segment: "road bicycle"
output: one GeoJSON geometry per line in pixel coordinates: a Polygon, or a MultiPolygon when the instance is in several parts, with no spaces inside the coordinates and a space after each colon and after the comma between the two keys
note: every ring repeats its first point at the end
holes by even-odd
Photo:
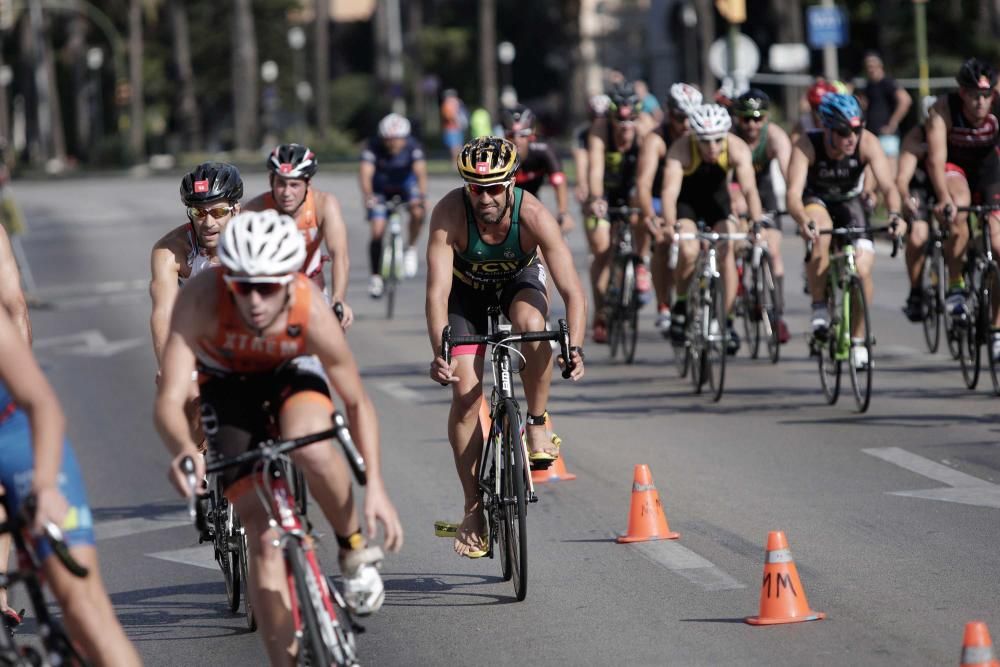
{"type": "Polygon", "coordinates": [[[562,375],[567,379],[573,370],[569,349],[569,331],[565,320],[559,320],[558,331],[513,332],[511,325],[499,323],[500,311],[499,307],[489,307],[490,333],[485,335],[453,336],[449,325],[442,332],[442,358],[449,364],[454,346],[488,344],[492,346],[493,389],[491,396],[490,421],[477,471],[477,485],[485,521],[485,541],[490,559],[499,551],[502,575],[505,581],[512,579],[517,600],[523,601],[527,595],[528,565],[526,513],[528,504],[537,502],[528,462],[527,446],[522,434],[519,408],[513,392],[512,376],[520,371],[512,368],[512,354],[519,356],[523,368],[524,358],[514,344],[529,342],[558,341],[562,357],[567,363],[562,375]]]}
{"type": "Polygon", "coordinates": [[[951,334],[951,320],[946,311],[946,293],[948,282],[947,268],[944,260],[943,245],[948,236],[947,225],[936,224],[933,220],[928,220],[928,238],[922,250],[924,258],[920,282],[920,291],[922,314],[922,326],[926,343],[930,353],[936,353],[940,343],[942,328],[948,345],[954,358],[958,358],[959,351],[957,338],[951,334]]]}
{"type": "MultiPolygon", "coordinates": [[[[317,442],[333,439],[339,442],[359,484],[364,485],[367,479],[365,462],[354,444],[343,416],[335,411],[332,429],[290,440],[267,440],[237,456],[224,458],[210,456],[206,463],[206,473],[214,474],[233,467],[254,464],[256,469],[252,476],[257,496],[269,514],[271,527],[278,532],[277,542],[282,551],[288,582],[295,634],[298,644],[298,664],[313,667],[325,667],[358,664],[354,622],[343,598],[332,581],[324,575],[316,551],[317,540],[298,511],[298,504],[289,485],[289,452],[317,442]]],[[[202,521],[194,492],[197,485],[193,460],[188,456],[180,462],[192,492],[189,502],[189,512],[196,522],[202,521]]]]}
{"type": "Polygon", "coordinates": [[[380,272],[384,282],[384,294],[386,301],[386,319],[393,319],[397,288],[404,276],[404,252],[402,230],[402,211],[405,203],[399,195],[391,197],[386,203],[387,211],[387,223],[383,238],[380,272]]]}
{"type": "Polygon", "coordinates": [[[242,597],[244,602],[247,627],[253,632],[256,628],[256,621],[248,591],[249,584],[248,573],[248,552],[247,537],[237,514],[223,493],[220,475],[213,473],[208,475],[207,491],[200,499],[200,510],[197,514],[197,525],[200,535],[199,542],[212,542],[215,559],[222,573],[225,584],[229,612],[238,613],[242,597]]]}
{"type": "Polygon", "coordinates": [[[11,533],[19,568],[0,575],[0,585],[6,588],[18,584],[23,584],[27,592],[30,605],[37,623],[37,632],[41,646],[18,645],[6,628],[0,628],[0,665],[7,667],[36,667],[62,665],[70,667],[86,667],[91,664],[76,649],[60,622],[51,616],[46,600],[44,576],[42,566],[35,547],[37,538],[45,540],[62,565],[74,576],[85,579],[89,571],[73,558],[58,526],[50,522],[45,525],[43,534],[39,537],[33,536],[29,529],[35,512],[35,500],[33,496],[26,498],[19,513],[11,513],[4,496],[3,501],[9,518],[0,525],[0,534],[11,533]]]}
{"type": "MultiPolygon", "coordinates": [[[[819,234],[832,236],[825,297],[830,320],[827,332],[822,336],[811,335],[809,343],[811,355],[817,358],[820,381],[827,403],[832,405],[837,402],[840,390],[842,364],[847,363],[858,413],[866,412],[870,404],[873,377],[875,337],[872,332],[869,309],[861,278],[857,270],[855,240],[870,237],[875,233],[895,231],[895,224],[882,227],[863,227],[824,229],[819,234]],[[865,350],[864,357],[860,360],[857,352],[861,349],[865,350]],[[860,333],[854,334],[859,327],[860,333]]],[[[892,258],[897,256],[900,242],[897,236],[893,241],[892,258]]],[[[810,260],[813,250],[813,241],[808,241],[805,262],[810,260]]]]}
{"type": "Polygon", "coordinates": [[[626,206],[608,208],[608,215],[612,237],[609,281],[605,301],[605,306],[610,356],[614,360],[620,347],[625,364],[633,364],[637,340],[638,324],[638,313],[641,306],[636,276],[643,259],[634,249],[630,216],[639,210],[626,206]]]}
{"type": "MultiPolygon", "coordinates": [[[[952,321],[952,336],[958,343],[960,365],[966,386],[970,389],[976,389],[982,365],[982,352],[985,348],[994,393],[1000,395],[1000,365],[992,353],[993,315],[1000,292],[1000,274],[993,253],[988,215],[993,212],[1000,211],[1000,204],[957,207],[955,213],[967,213],[966,222],[969,232],[969,238],[963,270],[965,285],[965,308],[966,316],[952,321]]],[[[946,213],[946,219],[951,220],[950,208],[946,213]]]]}
{"type": "MultiPolygon", "coordinates": [[[[674,355],[682,378],[690,370],[694,394],[702,393],[704,386],[708,384],[715,402],[720,400],[724,390],[725,370],[729,339],[724,282],[720,273],[717,246],[721,243],[747,239],[747,233],[721,233],[707,230],[704,221],[699,221],[697,233],[680,233],[675,226],[674,245],[686,240],[699,240],[701,247],[695,269],[688,286],[686,302],[686,316],[684,342],[674,346],[674,355]]],[[[671,258],[671,268],[676,267],[676,253],[671,258]]]]}
{"type": "Polygon", "coordinates": [[[780,355],[780,348],[776,306],[778,299],[772,261],[767,241],[763,234],[764,227],[760,221],[752,223],[748,237],[750,242],[740,253],[742,257],[741,292],[738,296],[734,307],[737,314],[741,316],[745,335],[751,358],[758,359],[762,340],[766,345],[768,357],[772,363],[778,363],[780,355]]]}

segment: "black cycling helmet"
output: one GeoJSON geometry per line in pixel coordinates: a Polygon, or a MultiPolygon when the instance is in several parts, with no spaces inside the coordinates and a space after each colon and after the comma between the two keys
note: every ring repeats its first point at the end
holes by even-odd
{"type": "Polygon", "coordinates": [[[509,133],[517,133],[528,130],[533,130],[535,122],[535,117],[532,111],[527,107],[522,105],[518,105],[512,108],[503,110],[503,125],[505,130],[509,133]]]}
{"type": "Polygon", "coordinates": [[[206,162],[199,165],[183,177],[180,187],[181,199],[186,206],[193,206],[224,199],[231,203],[236,203],[242,198],[244,189],[242,179],[238,169],[233,165],[227,163],[213,162],[206,162]]]}
{"type": "Polygon", "coordinates": [[[997,82],[997,73],[993,67],[984,61],[974,57],[965,61],[962,65],[956,78],[958,85],[963,88],[984,90],[994,88],[997,82]]]}
{"type": "Polygon", "coordinates": [[[752,87],[751,89],[739,96],[731,109],[734,114],[746,118],[760,118],[768,112],[770,104],[769,96],[761,90],[752,87]]]}
{"type": "Polygon", "coordinates": [[[609,108],[609,117],[619,120],[628,120],[636,117],[639,112],[639,106],[640,100],[633,86],[630,82],[622,82],[614,85],[608,93],[611,102],[609,108]]]}
{"type": "Polygon", "coordinates": [[[300,179],[309,179],[316,174],[318,166],[316,155],[307,147],[296,143],[278,145],[271,153],[266,164],[270,172],[283,178],[300,179]]]}

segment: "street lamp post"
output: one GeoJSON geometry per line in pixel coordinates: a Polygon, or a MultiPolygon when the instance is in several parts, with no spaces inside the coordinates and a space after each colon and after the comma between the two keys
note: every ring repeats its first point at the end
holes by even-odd
{"type": "Polygon", "coordinates": [[[293,26],[288,30],[287,37],[288,45],[293,51],[293,63],[295,87],[295,96],[297,100],[297,125],[301,126],[305,125],[305,100],[303,94],[308,83],[303,80],[303,68],[302,54],[306,41],[305,31],[300,26],[293,26]]]}

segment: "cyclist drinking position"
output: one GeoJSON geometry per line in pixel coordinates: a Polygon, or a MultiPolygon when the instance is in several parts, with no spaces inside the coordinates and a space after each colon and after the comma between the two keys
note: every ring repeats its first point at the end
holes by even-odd
{"type": "Polygon", "coordinates": [[[386,201],[398,196],[408,207],[410,217],[407,241],[403,259],[405,277],[414,277],[418,269],[418,256],[416,244],[424,222],[427,185],[426,159],[421,145],[411,134],[411,122],[398,113],[391,113],[381,120],[378,127],[378,136],[370,138],[362,153],[359,180],[362,195],[371,225],[371,237],[369,243],[370,278],[369,293],[374,299],[380,297],[384,290],[384,282],[381,274],[383,249],[382,242],[388,215],[386,201]]]}
{"type": "MultiPolygon", "coordinates": [[[[675,226],[679,225],[681,234],[696,232],[696,223],[701,220],[718,233],[734,233],[735,227],[730,216],[729,180],[734,176],[747,200],[751,219],[760,220],[762,216],[750,149],[742,139],[729,132],[732,124],[730,115],[720,104],[707,104],[694,108],[689,115],[691,133],[682,137],[671,146],[668,152],[662,194],[665,232],[673,235],[675,226]]],[[[695,270],[700,247],[698,240],[680,241],[676,273],[677,297],[672,312],[670,335],[673,342],[679,345],[684,343],[687,312],[687,288],[695,270]]],[[[720,246],[720,267],[725,287],[725,305],[728,316],[728,354],[736,354],[740,343],[731,318],[732,307],[736,297],[738,279],[732,242],[725,241],[720,246]]]]}
{"type": "Polygon", "coordinates": [[[670,296],[673,285],[673,273],[669,267],[669,257],[672,234],[666,234],[659,223],[662,216],[662,186],[668,148],[676,141],[690,131],[688,116],[692,110],[702,104],[703,97],[700,91],[691,85],[684,83],[676,83],[671,86],[667,112],[657,130],[649,133],[642,140],[637,170],[637,196],[643,220],[654,236],[654,249],[651,267],[652,280],[658,307],[656,327],[664,336],[669,336],[670,320],[670,296]]]}
{"type": "MultiPolygon", "coordinates": [[[[789,169],[787,208],[790,216],[798,223],[803,239],[814,242],[812,257],[807,266],[807,278],[812,300],[811,326],[814,337],[824,340],[831,322],[826,299],[826,273],[829,267],[830,236],[820,236],[819,231],[837,228],[867,228],[869,224],[861,199],[866,167],[870,167],[890,212],[890,222],[900,222],[900,197],[892,178],[891,166],[877,137],[865,128],[861,108],[854,96],[837,93],[827,93],[818,107],[823,129],[807,132],[794,147],[789,169]]],[[[873,303],[872,270],[875,258],[873,241],[870,237],[857,240],[855,256],[867,303],[873,303]]],[[[867,365],[867,348],[857,344],[853,358],[858,368],[867,365]]],[[[856,318],[854,336],[859,335],[864,327],[863,318],[856,318]]],[[[901,234],[906,228],[901,224],[892,234],[901,234]]]]}
{"type": "MultiPolygon", "coordinates": [[[[238,215],[227,226],[218,249],[221,265],[198,274],[178,296],[163,357],[163,373],[155,408],[156,427],[173,456],[169,478],[184,496],[191,494],[180,461],[192,456],[197,480],[204,474],[204,460],[196,452],[183,412],[192,371],[199,370],[202,419],[210,451],[230,458],[275,435],[287,440],[332,428],[331,383],[344,403],[353,438],[365,460],[369,474],[363,509],[370,539],[375,536],[379,521],[385,530],[385,547],[395,551],[402,545],[402,529],[381,477],[377,419],[345,338],[320,289],[299,270],[307,255],[306,244],[292,218],[269,210],[238,215]]],[[[355,508],[348,465],[327,440],[299,449],[291,456],[334,531],[338,547],[347,603],[357,614],[371,614],[381,606],[385,591],[376,568],[383,555],[378,547],[367,547],[355,508]]],[[[294,642],[284,561],[252,482],[253,469],[240,469],[223,474],[222,485],[247,531],[250,563],[250,597],[272,665],[287,664],[294,642]]]]}
{"type": "MultiPolygon", "coordinates": [[[[519,153],[512,142],[496,137],[481,137],[464,145],[456,164],[466,186],[450,191],[433,209],[427,255],[428,267],[426,306],[427,325],[434,358],[430,368],[431,379],[452,385],[452,403],[448,420],[448,433],[464,495],[464,516],[455,541],[455,552],[473,558],[484,556],[488,547],[482,537],[483,523],[475,472],[483,444],[479,413],[482,398],[485,345],[454,347],[450,366],[441,355],[441,333],[448,324],[456,336],[487,333],[488,307],[499,304],[515,331],[544,331],[549,306],[544,265],[536,260],[541,250],[565,305],[570,326],[574,381],[584,376],[582,342],[587,307],[569,250],[554,218],[535,197],[514,186],[519,153]]],[[[559,456],[546,429],[546,413],[552,370],[550,346],[547,342],[521,345],[526,364],[521,375],[527,401],[526,434],[531,467],[546,467],[559,456]]]]}
{"type": "Polygon", "coordinates": [[[6,504],[12,513],[18,513],[28,498],[33,496],[36,504],[33,532],[40,533],[45,523],[50,522],[60,527],[72,557],[89,572],[84,578],[75,577],[55,556],[46,540],[38,540],[35,545],[44,570],[45,579],[63,611],[66,630],[85,656],[97,665],[112,667],[141,665],[141,660],[118,622],[100,575],[91,513],[73,448],[64,436],[65,419],[56,395],[42,373],[23,335],[4,308],[0,308],[0,477],[6,496],[6,504]]]}
{"type": "Polygon", "coordinates": [[[311,187],[311,180],[317,172],[318,166],[316,155],[308,148],[299,144],[292,143],[276,146],[267,159],[270,190],[250,200],[243,208],[247,211],[275,210],[294,219],[306,243],[307,254],[300,270],[316,283],[334,306],[340,304],[343,312],[341,323],[346,329],[353,321],[353,311],[345,301],[349,272],[347,233],[339,203],[334,195],[311,187]],[[326,286],[322,271],[322,264],[331,261],[331,278],[329,287],[326,286]],[[325,242],[327,255],[322,254],[321,247],[325,242]]]}

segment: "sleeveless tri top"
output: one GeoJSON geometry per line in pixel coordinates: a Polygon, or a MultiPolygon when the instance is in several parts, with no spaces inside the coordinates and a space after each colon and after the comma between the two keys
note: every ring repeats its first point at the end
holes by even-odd
{"type": "Polygon", "coordinates": [[[535,262],[537,255],[537,249],[526,252],[521,248],[519,215],[524,191],[516,187],[513,190],[514,200],[511,215],[511,224],[505,239],[499,244],[486,243],[481,237],[468,200],[464,200],[468,238],[465,250],[454,252],[453,275],[464,283],[477,289],[498,285],[513,279],[521,270],[535,262]]]}
{"type": "MultiPolygon", "coordinates": [[[[311,188],[307,193],[306,197],[294,216],[298,228],[306,242],[307,255],[301,271],[311,278],[321,274],[324,258],[321,252],[322,237],[317,214],[314,192],[311,188]]],[[[279,210],[271,192],[264,194],[264,208],[279,210]]]]}
{"type": "Polygon", "coordinates": [[[692,134],[690,141],[691,153],[691,162],[685,169],[678,201],[696,205],[706,198],[714,196],[718,190],[726,190],[728,175],[731,169],[729,151],[728,135],[723,150],[716,163],[708,163],[703,161],[694,136],[692,134]]]}
{"type": "Polygon", "coordinates": [[[976,171],[987,158],[996,157],[1000,143],[1000,101],[995,97],[990,112],[981,126],[973,127],[966,118],[962,109],[962,101],[958,93],[949,93],[948,104],[951,120],[951,127],[947,136],[948,161],[968,171],[976,171]]]}
{"type": "Polygon", "coordinates": [[[637,138],[633,138],[632,145],[623,150],[618,150],[615,146],[613,130],[608,122],[605,143],[605,163],[603,183],[606,199],[610,205],[616,206],[628,203],[630,191],[635,182],[639,153],[639,143],[637,138]]]}
{"type": "Polygon", "coordinates": [[[815,157],[813,164],[808,168],[805,193],[829,202],[841,202],[850,200],[860,195],[864,185],[864,172],[866,164],[860,157],[860,140],[854,153],[838,160],[828,157],[825,145],[825,130],[809,131],[807,135],[812,144],[815,157]]]}
{"type": "Polygon", "coordinates": [[[214,266],[218,266],[218,264],[213,262],[213,257],[207,254],[205,249],[200,247],[197,240],[197,234],[192,230],[190,223],[186,232],[187,236],[189,251],[186,257],[186,264],[189,270],[187,277],[178,275],[178,282],[181,287],[186,282],[205,269],[214,266]]]}

